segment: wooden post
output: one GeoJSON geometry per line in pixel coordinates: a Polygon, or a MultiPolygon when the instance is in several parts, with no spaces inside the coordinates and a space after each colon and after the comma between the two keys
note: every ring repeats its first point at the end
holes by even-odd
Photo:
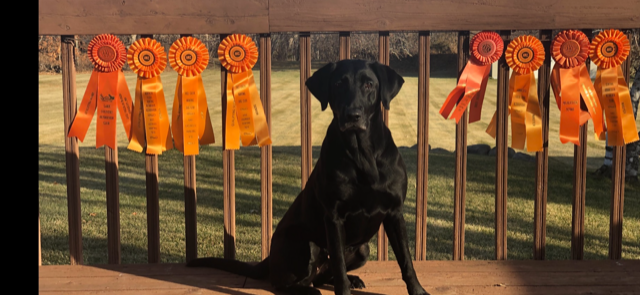
{"type": "MultiPolygon", "coordinates": [[[[197,226],[196,207],[197,201],[196,186],[196,164],[195,155],[184,155],[183,160],[184,188],[185,206],[185,233],[186,255],[186,261],[188,262],[197,258],[197,226]]],[[[192,34],[181,34],[180,37],[188,37],[192,34]]]]}
{"type": "Polygon", "coordinates": [[[82,247],[81,201],[80,196],[79,173],[79,149],[77,137],[68,138],[68,132],[77,112],[76,87],[75,77],[76,73],[74,59],[75,61],[75,37],[72,35],[61,35],[61,58],[64,118],[64,135],[65,145],[66,167],[67,195],[69,238],[70,264],[73,265],[83,264],[82,247]]]}
{"type": "MultiPolygon", "coordinates": [[[[234,150],[223,150],[223,194],[224,228],[224,258],[229,259],[235,259],[235,167],[234,150]]],[[[226,85],[227,81],[226,76],[227,72],[225,68],[221,66],[221,82],[222,116],[221,115],[223,129],[222,133],[223,143],[223,148],[226,146],[224,126],[226,121],[226,99],[226,85]]],[[[220,40],[222,40],[228,36],[225,34],[220,34],[220,40]]]]}
{"type": "Polygon", "coordinates": [[[416,204],[416,239],[415,260],[426,260],[427,230],[427,210],[428,180],[429,132],[429,89],[430,67],[430,31],[421,31],[419,34],[419,64],[418,87],[418,121],[417,140],[418,144],[417,149],[416,204]]]}
{"type": "Polygon", "coordinates": [[[350,32],[340,32],[339,35],[339,59],[342,60],[346,59],[350,59],[350,32]]]}
{"type": "MultiPolygon", "coordinates": [[[[572,259],[577,260],[582,260],[584,255],[584,220],[585,202],[586,180],[587,136],[588,128],[588,124],[584,124],[580,126],[579,137],[580,146],[574,145],[574,154],[573,165],[574,169],[573,180],[572,203],[572,230],[571,251],[572,259]]],[[[590,40],[592,34],[592,30],[582,30],[590,40]]],[[[586,64],[588,70],[590,67],[590,59],[587,59],[586,64]]]]}
{"type": "MultiPolygon", "coordinates": [[[[379,49],[379,59],[378,61],[382,64],[389,65],[389,32],[379,32],[379,37],[378,41],[379,49]]],[[[388,243],[385,231],[383,225],[381,225],[378,232],[377,239],[377,257],[379,261],[384,261],[388,260],[388,243]]],[[[389,122],[389,115],[388,110],[384,109],[381,104],[383,116],[383,121],[388,128],[389,122]]],[[[348,53],[346,58],[349,58],[348,53]]],[[[341,53],[342,51],[342,45],[341,47],[341,53]]]]}
{"type": "Polygon", "coordinates": [[[119,264],[120,262],[121,249],[120,244],[120,223],[119,200],[119,178],[118,173],[119,169],[117,148],[113,149],[105,145],[104,147],[105,151],[106,192],[108,239],[108,264],[119,264]]]}
{"type": "MultiPolygon", "coordinates": [[[[160,240],[159,217],[159,181],[158,158],[158,154],[145,154],[146,189],[147,219],[148,251],[148,263],[160,263],[160,240]]],[[[140,38],[153,38],[153,35],[141,35],[140,38]]],[[[136,102],[136,103],[140,104],[143,102],[136,102]]]]}
{"type": "MultiPolygon", "coordinates": [[[[456,127],[456,140],[455,163],[454,190],[454,215],[453,260],[464,260],[464,244],[465,206],[466,184],[467,150],[467,137],[468,111],[465,111],[456,127]]],[[[468,61],[469,57],[469,31],[460,31],[458,34],[458,80],[468,61]]]]}
{"type": "MultiPolygon", "coordinates": [[[[547,197],[548,175],[548,150],[549,128],[550,79],[551,63],[551,55],[546,53],[544,62],[538,71],[538,93],[540,100],[542,123],[543,151],[536,153],[536,189],[534,211],[534,260],[545,260],[546,236],[546,215],[547,197]]],[[[550,52],[550,47],[552,35],[552,30],[540,30],[540,39],[544,47],[545,52],[550,52]]]]}
{"type": "Polygon", "coordinates": [[[311,76],[311,57],[310,32],[301,32],[299,35],[300,57],[300,106],[301,128],[301,188],[304,189],[312,168],[312,145],[311,138],[312,134],[311,123],[311,96],[309,91],[305,84],[306,80],[311,76]]]}
{"type": "Polygon", "coordinates": [[[40,220],[40,214],[38,220],[39,221],[38,226],[38,266],[41,266],[42,264],[41,247],[41,237],[40,220]]]}
{"type": "MultiPolygon", "coordinates": [[[[261,152],[261,223],[262,227],[261,236],[261,246],[262,259],[268,258],[270,251],[270,244],[273,224],[272,221],[272,145],[268,145],[260,148],[261,152]]],[[[260,51],[259,55],[260,61],[260,90],[261,102],[263,106],[269,131],[271,131],[271,43],[270,34],[260,34],[260,51]]]]}
{"type": "MultiPolygon", "coordinates": [[[[612,173],[612,191],[610,215],[609,251],[609,259],[621,259],[622,249],[622,232],[624,201],[626,157],[626,146],[613,146],[612,173]]],[[[630,66],[631,68],[630,58],[627,58],[621,66],[627,84],[630,80],[630,66]]],[[[629,39],[632,32],[631,30],[623,30],[629,39]]]]}
{"type": "MultiPolygon", "coordinates": [[[[507,260],[507,187],[508,165],[508,114],[509,69],[504,53],[498,61],[498,84],[497,89],[498,95],[497,99],[496,130],[496,188],[495,211],[495,222],[496,260],[507,260]]],[[[509,45],[511,31],[504,30],[499,32],[504,44],[504,49],[509,45]]]]}

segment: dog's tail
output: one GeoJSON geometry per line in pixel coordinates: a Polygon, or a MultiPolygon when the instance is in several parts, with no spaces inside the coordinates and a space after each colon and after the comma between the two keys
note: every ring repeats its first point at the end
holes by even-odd
{"type": "Polygon", "coordinates": [[[235,260],[210,257],[205,258],[197,258],[187,263],[187,267],[208,267],[223,270],[232,273],[245,276],[254,279],[264,279],[268,278],[269,272],[269,256],[262,261],[255,265],[235,260]]]}

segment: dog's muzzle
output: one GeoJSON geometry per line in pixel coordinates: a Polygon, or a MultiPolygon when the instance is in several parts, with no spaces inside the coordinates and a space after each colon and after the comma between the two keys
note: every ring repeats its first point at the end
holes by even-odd
{"type": "Polygon", "coordinates": [[[344,111],[340,118],[340,127],[341,131],[352,130],[366,130],[365,120],[364,116],[364,112],[359,108],[351,108],[344,111]]]}

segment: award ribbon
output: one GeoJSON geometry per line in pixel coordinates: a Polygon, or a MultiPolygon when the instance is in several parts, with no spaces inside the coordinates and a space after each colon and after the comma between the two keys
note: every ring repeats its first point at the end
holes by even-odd
{"type": "MultiPolygon", "coordinates": [[[[541,114],[534,71],[538,70],[544,61],[545,55],[544,48],[541,42],[535,37],[525,35],[512,40],[507,47],[505,54],[505,58],[508,65],[513,69],[513,73],[510,79],[509,86],[509,112],[511,116],[512,142],[512,148],[524,149],[525,139],[527,143],[527,151],[531,152],[536,151],[542,151],[543,145],[542,137],[541,114]]],[[[495,113],[486,131],[493,137],[496,138],[496,113],[495,113]]]]}
{"type": "Polygon", "coordinates": [[[471,56],[469,61],[465,67],[455,88],[448,96],[440,110],[440,114],[446,119],[451,114],[451,118],[458,122],[472,100],[474,101],[470,108],[469,123],[471,123],[479,120],[481,116],[481,110],[491,66],[490,65],[499,59],[502,55],[504,45],[502,39],[497,33],[489,31],[482,31],[474,36],[471,41],[471,56]],[[455,111],[451,112],[455,105],[455,111]]]}
{"type": "Polygon", "coordinates": [[[119,113],[128,138],[130,137],[132,102],[124,76],[121,70],[126,60],[126,50],[124,45],[116,36],[108,34],[102,34],[93,38],[88,45],[89,58],[94,66],[88,85],[77,113],[68,133],[68,137],[76,137],[83,142],[97,108],[98,116],[96,130],[96,148],[106,145],[112,149],[116,149],[116,107],[119,113]]]}
{"type": "Polygon", "coordinates": [[[579,127],[592,117],[596,139],[604,139],[604,121],[602,109],[585,63],[589,49],[589,41],[584,33],[574,30],[566,30],[559,33],[554,39],[551,46],[551,54],[556,62],[551,73],[551,83],[558,107],[561,113],[559,134],[562,143],[571,142],[579,146],[579,127]],[[581,97],[588,110],[581,110],[581,97]]]}
{"type": "Polygon", "coordinates": [[[254,79],[252,68],[258,60],[258,50],[251,38],[241,34],[233,34],[221,41],[218,50],[218,56],[222,65],[227,69],[227,102],[225,127],[225,140],[224,149],[238,150],[240,139],[243,146],[257,145],[261,147],[272,143],[264,111],[254,79]]]}
{"type": "Polygon", "coordinates": [[[174,42],[169,51],[169,61],[172,67],[179,74],[175,93],[172,116],[172,131],[176,148],[185,155],[199,155],[199,145],[211,144],[215,141],[201,75],[208,64],[209,60],[208,50],[200,40],[192,37],[182,37],[174,42]]]}
{"type": "Polygon", "coordinates": [[[620,66],[628,56],[630,51],[630,44],[625,34],[617,30],[612,29],[603,31],[596,36],[592,41],[589,47],[589,55],[591,59],[597,66],[597,71],[595,83],[595,90],[599,97],[603,107],[606,118],[607,134],[607,141],[610,146],[622,146],[639,140],[638,133],[632,108],[629,90],[620,66]]]}
{"type": "Polygon", "coordinates": [[[173,148],[168,114],[160,75],[167,65],[167,57],[164,48],[155,40],[148,38],[142,38],[131,45],[127,52],[127,61],[130,67],[137,76],[135,95],[135,101],[133,109],[132,134],[128,149],[140,152],[146,147],[146,154],[162,154],[162,152],[173,148]]]}

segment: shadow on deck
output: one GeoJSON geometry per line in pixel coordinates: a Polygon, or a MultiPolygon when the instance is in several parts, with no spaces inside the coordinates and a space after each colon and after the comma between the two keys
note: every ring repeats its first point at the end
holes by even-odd
{"type": "MultiPolygon", "coordinates": [[[[521,261],[428,261],[414,262],[418,277],[424,288],[432,295],[443,294],[554,294],[560,295],[585,294],[640,294],[640,260],[543,261],[519,260],[521,261]]],[[[134,294],[226,294],[237,295],[260,294],[277,294],[267,281],[258,281],[216,270],[201,268],[188,268],[183,264],[132,264],[128,265],[103,265],[81,266],[59,265],[43,266],[39,267],[39,294],[121,294],[125,295],[134,294]]],[[[396,261],[381,262],[375,261],[367,263],[363,268],[349,273],[360,276],[367,286],[365,289],[352,291],[353,295],[408,294],[396,261]]],[[[332,286],[326,286],[321,289],[322,294],[333,294],[332,286]]]]}

